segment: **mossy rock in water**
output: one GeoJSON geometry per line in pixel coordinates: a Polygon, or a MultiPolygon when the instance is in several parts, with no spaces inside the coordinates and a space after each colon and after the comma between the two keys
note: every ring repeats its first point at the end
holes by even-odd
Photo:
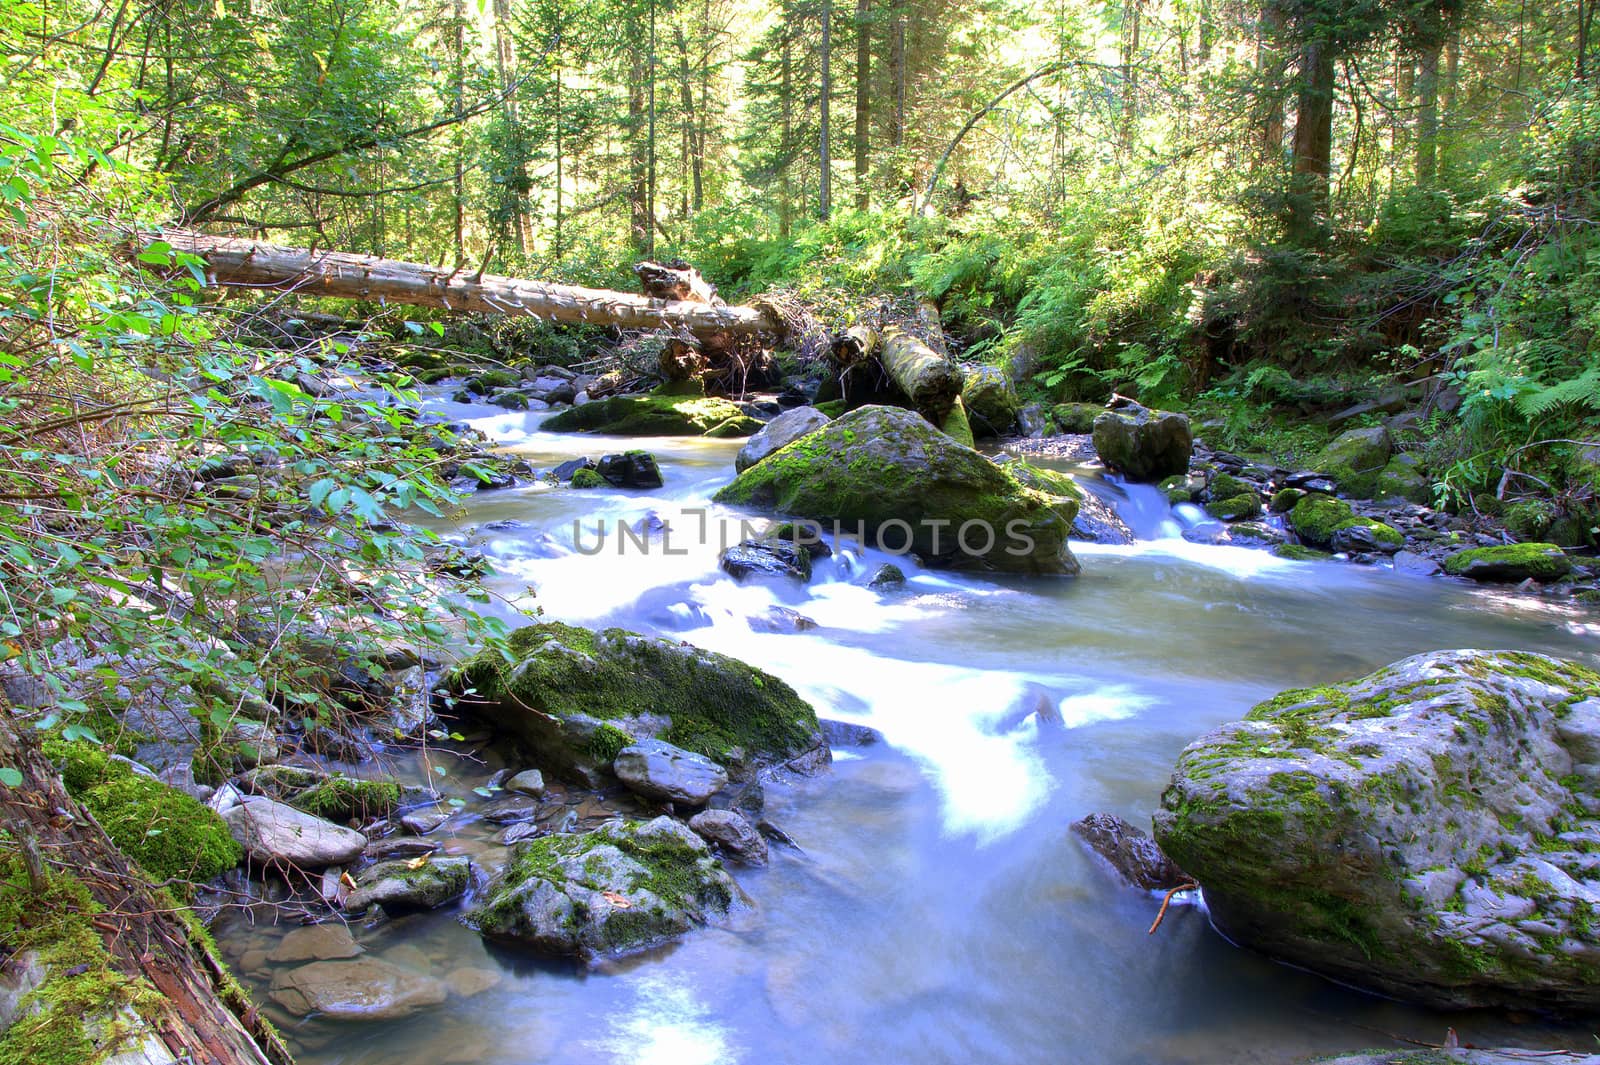
{"type": "Polygon", "coordinates": [[[967,366],[961,396],[974,435],[980,437],[993,437],[1007,435],[1015,430],[1022,402],[1008,374],[1001,367],[988,365],[967,366]]]}
{"type": "Polygon", "coordinates": [[[1092,432],[1095,419],[1106,410],[1102,405],[1084,403],[1060,403],[1051,408],[1051,419],[1060,432],[1067,434],[1086,435],[1092,432]]]}
{"type": "Polygon", "coordinates": [[[1443,565],[1447,574],[1481,581],[1516,583],[1530,578],[1542,582],[1558,580],[1572,572],[1572,563],[1559,546],[1549,543],[1518,543],[1476,548],[1456,552],[1445,558],[1443,565]]]}
{"type": "Polygon", "coordinates": [[[575,489],[610,488],[609,482],[599,474],[597,470],[588,468],[580,468],[574,472],[569,486],[575,489]]]}
{"type": "Polygon", "coordinates": [[[1336,551],[1347,552],[1394,554],[1404,546],[1404,536],[1394,527],[1369,517],[1355,516],[1339,525],[1333,533],[1330,546],[1336,551]]]}
{"type": "Polygon", "coordinates": [[[912,411],[870,405],[852,411],[749,468],[715,496],[717,502],[776,511],[838,527],[842,534],[859,534],[890,551],[911,551],[931,565],[980,567],[1025,573],[1074,574],[1079,568],[1066,543],[1078,506],[1077,497],[1034,490],[981,454],[950,439],[912,411]]]}
{"type": "Polygon", "coordinates": [[[1332,478],[1341,492],[1359,498],[1371,498],[1376,492],[1380,475],[1388,464],[1393,453],[1393,446],[1387,429],[1380,427],[1347,430],[1329,443],[1311,464],[1311,468],[1332,478]]]}
{"type": "Polygon", "coordinates": [[[1135,403],[1114,410],[1102,411],[1093,422],[1092,436],[1095,450],[1107,468],[1119,472],[1134,481],[1158,481],[1166,477],[1187,472],[1193,448],[1192,432],[1189,418],[1181,413],[1147,409],[1135,403]]]}
{"type": "Polygon", "coordinates": [[[589,833],[548,835],[513,845],[504,871],[491,882],[483,900],[465,919],[485,937],[526,947],[536,953],[590,961],[657,946],[695,928],[724,918],[740,892],[703,840],[681,823],[664,815],[648,822],[610,822],[589,833]]]}
{"type": "Polygon", "coordinates": [[[1226,473],[1217,473],[1212,478],[1207,489],[1209,499],[1205,508],[1210,515],[1224,521],[1240,521],[1253,519],[1262,515],[1263,510],[1259,493],[1253,484],[1226,473]]]}
{"type": "Polygon", "coordinates": [[[1270,500],[1269,509],[1272,513],[1289,513],[1308,494],[1299,488],[1286,487],[1275,492],[1270,500]]]}
{"type": "Polygon", "coordinates": [[[558,432],[577,431],[626,436],[684,436],[747,437],[762,427],[762,421],[747,415],[735,404],[725,398],[657,394],[614,396],[571,408],[544,420],[540,429],[558,432]]]}
{"type": "Polygon", "coordinates": [[[607,773],[618,750],[639,738],[653,737],[705,756],[728,768],[734,779],[746,778],[761,766],[787,762],[813,751],[825,751],[814,711],[787,683],[737,660],[688,645],[613,628],[597,632],[550,621],[517,630],[509,637],[510,663],[492,649],[473,656],[445,677],[445,688],[460,697],[461,708],[526,741],[545,768],[590,780],[607,773]]]}
{"type": "Polygon", "coordinates": [[[1600,1009],[1600,929],[1592,887],[1593,841],[1600,837],[1592,774],[1600,762],[1600,672],[1537,654],[1459,650],[1419,654],[1344,685],[1284,692],[1185,748],[1155,818],[1155,838],[1166,853],[1203,886],[1211,920],[1229,939],[1341,982],[1440,1008],[1493,1007],[1591,1012],[1600,1009]]]}
{"type": "Polygon", "coordinates": [[[237,865],[244,855],[222,818],[210,807],[84,742],[53,740],[45,744],[45,753],[61,766],[62,778],[69,792],[87,807],[115,844],[157,882],[175,879],[204,882],[237,865]]]}
{"type": "Polygon", "coordinates": [[[466,384],[467,391],[480,395],[487,395],[497,391],[512,388],[521,384],[522,380],[520,373],[509,370],[491,370],[479,374],[469,379],[466,384]]]}
{"type": "Polygon", "coordinates": [[[1330,553],[1296,544],[1282,543],[1274,546],[1272,552],[1275,556],[1292,561],[1306,562],[1327,561],[1333,557],[1330,553]]]}
{"type": "Polygon", "coordinates": [[[1157,488],[1166,498],[1170,505],[1193,502],[1195,491],[1188,474],[1179,474],[1165,478],[1158,484],[1157,488]]]}
{"type": "Polygon", "coordinates": [[[367,780],[339,775],[330,777],[292,796],[288,801],[291,806],[326,820],[340,822],[388,817],[397,808],[400,798],[400,786],[392,781],[367,780]]]}

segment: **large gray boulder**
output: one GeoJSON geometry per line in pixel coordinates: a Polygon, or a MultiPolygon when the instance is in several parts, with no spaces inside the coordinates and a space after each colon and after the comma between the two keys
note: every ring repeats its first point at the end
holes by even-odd
{"type": "Polygon", "coordinates": [[[234,839],[242,845],[251,859],[264,864],[277,864],[303,869],[314,869],[351,862],[362,854],[367,844],[367,838],[360,833],[306,813],[286,804],[267,799],[257,799],[234,806],[227,811],[224,818],[234,839]]]}
{"type": "Polygon", "coordinates": [[[845,414],[745,471],[715,496],[720,503],[772,510],[822,523],[831,536],[835,525],[845,535],[860,535],[889,551],[914,552],[930,565],[978,567],[1023,573],[1076,574],[1079,565],[1066,544],[1078,506],[1077,496],[1054,496],[1028,487],[980,453],[953,440],[914,412],[892,407],[866,406],[845,414]]]}
{"type": "Polygon", "coordinates": [[[1104,465],[1134,481],[1158,481],[1167,477],[1187,473],[1193,449],[1193,439],[1189,418],[1182,413],[1152,410],[1135,403],[1098,414],[1093,423],[1092,440],[1097,454],[1104,465]]]}
{"type": "Polygon", "coordinates": [[[613,763],[613,772],[631,790],[647,798],[669,801],[690,806],[700,806],[729,782],[728,774],[720,765],[702,756],[657,739],[647,739],[620,750],[613,763]]]}
{"type": "Polygon", "coordinates": [[[663,815],[646,823],[610,822],[588,833],[550,835],[514,844],[506,868],[489,886],[481,905],[466,917],[486,938],[517,943],[539,954],[573,957],[587,961],[649,948],[726,916],[739,890],[700,838],[682,824],[663,815]]]}
{"type": "Polygon", "coordinates": [[[750,436],[735,458],[736,471],[741,473],[791,443],[827,425],[829,417],[813,407],[801,406],[781,413],[764,427],[750,436]]]}
{"type": "Polygon", "coordinates": [[[364,957],[350,960],[320,961],[276,973],[269,994],[272,1000],[296,1016],[315,1014],[327,1019],[345,1021],[394,1020],[444,1003],[449,995],[445,984],[431,977],[378,958],[364,957]]]}
{"type": "Polygon", "coordinates": [[[1155,819],[1155,838],[1168,855],[1201,883],[1213,922],[1232,940],[1343,982],[1444,1008],[1489,1006],[1592,1011],[1600,1007],[1600,672],[1530,653],[1461,650],[1418,655],[1341,686],[1285,692],[1185,749],[1155,819]]]}

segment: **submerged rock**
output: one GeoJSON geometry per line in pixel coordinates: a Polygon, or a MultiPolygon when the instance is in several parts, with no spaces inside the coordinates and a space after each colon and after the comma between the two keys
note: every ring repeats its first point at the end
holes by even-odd
{"type": "Polygon", "coordinates": [[[640,450],[633,450],[623,453],[603,456],[595,468],[597,475],[613,486],[623,488],[646,489],[660,488],[664,484],[656,459],[650,453],[640,450]]]}
{"type": "Polygon", "coordinates": [[[1075,574],[1079,568],[1066,543],[1078,505],[1076,497],[1054,496],[1027,487],[983,455],[950,439],[916,413],[896,408],[869,405],[850,412],[746,470],[716,495],[717,502],[768,509],[841,527],[893,552],[914,552],[933,565],[982,567],[1028,573],[1075,574]]]}
{"type": "Polygon", "coordinates": [[[687,436],[738,437],[747,436],[761,428],[762,422],[745,414],[736,404],[724,398],[698,397],[654,393],[649,395],[614,396],[573,407],[542,421],[540,428],[546,432],[583,431],[625,436],[687,436]]]}
{"type": "Polygon", "coordinates": [[[1542,582],[1558,580],[1571,572],[1573,564],[1558,545],[1547,543],[1517,543],[1470,549],[1456,552],[1443,559],[1443,569],[1447,574],[1487,582],[1517,583],[1529,579],[1542,582]]]}
{"type": "Polygon", "coordinates": [[[1158,481],[1166,477],[1186,473],[1193,450],[1193,439],[1188,417],[1181,413],[1151,410],[1135,403],[1115,410],[1103,411],[1095,418],[1092,430],[1095,450],[1106,467],[1123,474],[1133,481],[1158,481]]]}
{"type": "Polygon", "coordinates": [[[489,650],[472,657],[445,678],[444,688],[460,697],[460,707],[526,741],[545,768],[587,779],[608,779],[612,761],[620,750],[642,739],[657,738],[714,760],[738,780],[767,765],[788,762],[814,750],[825,750],[813,709],[781,680],[727,656],[614,628],[598,632],[553,622],[520,628],[508,638],[513,664],[489,650]]]}
{"type": "Polygon", "coordinates": [[[618,778],[633,791],[647,798],[669,801],[690,806],[701,806],[730,780],[726,771],[710,759],[657,739],[647,739],[621,749],[613,763],[613,770],[618,778]]]}
{"type": "Polygon", "coordinates": [[[345,899],[345,910],[358,914],[374,905],[380,905],[389,913],[438,908],[463,896],[470,884],[470,860],[465,857],[441,857],[417,860],[384,862],[363,871],[357,881],[357,888],[345,899]]]}
{"type": "Polygon", "coordinates": [[[1089,847],[1106,860],[1117,873],[1130,884],[1141,889],[1165,891],[1193,882],[1161,849],[1148,834],[1119,817],[1110,814],[1094,813],[1074,822],[1071,828],[1089,847]]]}
{"type": "Polygon", "coordinates": [[[814,406],[800,406],[784,412],[752,435],[738,453],[735,460],[735,470],[741,473],[796,440],[825,426],[831,420],[814,406]]]}
{"type": "Polygon", "coordinates": [[[351,960],[320,961],[277,973],[269,994],[272,1000],[296,1016],[314,1014],[333,1020],[365,1021],[394,1020],[444,1003],[448,993],[444,984],[430,977],[377,958],[364,957],[351,960]]]}
{"type": "Polygon", "coordinates": [[[1170,857],[1202,883],[1213,922],[1230,939],[1340,981],[1445,1008],[1489,1006],[1592,1011],[1600,1007],[1600,723],[1600,672],[1542,656],[1517,652],[1445,651],[1415,656],[1343,686],[1285,692],[1186,748],[1155,819],[1155,838],[1170,857]]]}
{"type": "Polygon", "coordinates": [[[590,959],[647,949],[726,916],[739,890],[701,839],[679,822],[663,816],[648,822],[612,822],[582,835],[550,835],[514,844],[505,871],[490,884],[481,906],[468,915],[469,922],[488,938],[514,942],[542,954],[590,959]]]}

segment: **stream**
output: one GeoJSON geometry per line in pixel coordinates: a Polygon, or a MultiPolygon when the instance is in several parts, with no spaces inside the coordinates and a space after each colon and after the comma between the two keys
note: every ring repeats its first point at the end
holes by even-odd
{"type": "MultiPolygon", "coordinates": [[[[1067,830],[1083,814],[1108,810],[1146,827],[1182,747],[1280,689],[1342,681],[1419,651],[1469,647],[1523,649],[1596,661],[1598,620],[1571,607],[1370,567],[1281,561],[1268,552],[1188,543],[1154,490],[1095,483],[1142,539],[1125,548],[1074,543],[1084,571],[1077,579],[1001,577],[919,569],[908,559],[842,547],[805,588],[736,583],[716,568],[722,529],[737,542],[739,517],[705,502],[731,478],[739,441],[610,438],[537,433],[535,416],[431,401],[433,409],[470,422],[537,467],[643,446],[658,457],[666,487],[650,492],[534,486],[475,494],[441,532],[459,533],[496,563],[495,591],[549,618],[670,636],[739,657],[786,679],[826,717],[872,726],[887,742],[837,750],[831,772],[767,787],[767,813],[801,848],[775,847],[769,868],[733,870],[753,904],[727,927],[697,931],[671,947],[584,972],[488,946],[449,910],[351,928],[371,953],[439,971],[474,970],[497,985],[404,1020],[344,1025],[275,1016],[305,1065],[848,1063],[1285,1063],[1301,1055],[1440,1039],[1454,1025],[1464,1044],[1593,1048],[1591,1031],[1495,1013],[1443,1015],[1357,994],[1229,945],[1193,905],[1173,909],[1156,935],[1146,935],[1160,898],[1125,886],[1067,830]],[[808,632],[755,632],[747,620],[787,606],[818,623],[808,632]],[[864,583],[887,560],[906,571],[905,586],[879,592],[864,583]],[[1064,728],[1044,727],[1026,711],[1041,694],[1060,707],[1064,728]],[[655,517],[672,525],[640,544],[614,531],[655,517]]],[[[284,930],[230,925],[218,937],[258,989],[272,978],[259,956],[284,930]]],[[[464,853],[491,869],[503,850],[490,842],[499,827],[462,815],[443,827],[446,853],[464,853]]],[[[497,767],[439,755],[448,765],[446,791],[465,797],[497,767]]]]}

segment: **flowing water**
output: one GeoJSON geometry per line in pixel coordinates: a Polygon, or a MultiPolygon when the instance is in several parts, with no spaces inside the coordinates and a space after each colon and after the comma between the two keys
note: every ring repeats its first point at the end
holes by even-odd
{"type": "MultiPolygon", "coordinates": [[[[841,549],[805,589],[736,584],[715,567],[722,532],[737,541],[739,516],[708,507],[709,496],[730,478],[738,441],[620,440],[534,433],[537,415],[498,414],[474,422],[538,466],[645,445],[659,458],[667,487],[650,493],[534,487],[478,494],[453,528],[495,559],[498,592],[551,618],[665,634],[740,657],[786,679],[827,716],[877,728],[887,742],[838,752],[831,772],[768,789],[768,813],[803,849],[775,848],[770,868],[734,871],[753,904],[728,927],[697,931],[675,946],[586,973],[486,946],[447,911],[355,930],[372,951],[445,972],[464,967],[498,973],[497,987],[405,1020],[361,1025],[290,1023],[304,1065],[703,1063],[1266,1063],[1413,1038],[1437,1043],[1449,1024],[1475,1045],[1595,1046],[1591,1032],[1503,1014],[1440,1015],[1361,995],[1230,946],[1193,906],[1174,910],[1156,935],[1146,935],[1159,899],[1124,886],[1066,830],[1082,814],[1108,810],[1145,825],[1183,745],[1283,688],[1345,680],[1415,652],[1456,647],[1517,648],[1596,660],[1595,615],[1375,568],[1280,561],[1266,552],[1191,544],[1176,536],[1180,521],[1151,493],[1098,483],[1143,538],[1130,547],[1074,545],[1084,568],[1078,579],[1008,578],[922,570],[899,558],[909,583],[882,594],[863,585],[884,554],[841,549]],[[797,610],[820,626],[806,633],[757,633],[747,621],[777,604],[797,610]],[[1041,693],[1059,706],[1066,729],[1043,728],[1026,710],[1041,693]],[[615,535],[617,523],[656,529],[645,548],[615,535]]],[[[466,818],[446,830],[447,850],[494,862],[484,826],[466,818]]],[[[234,931],[223,937],[235,954],[278,933],[234,931]]],[[[483,407],[440,406],[451,417],[482,416],[483,407]]]]}

